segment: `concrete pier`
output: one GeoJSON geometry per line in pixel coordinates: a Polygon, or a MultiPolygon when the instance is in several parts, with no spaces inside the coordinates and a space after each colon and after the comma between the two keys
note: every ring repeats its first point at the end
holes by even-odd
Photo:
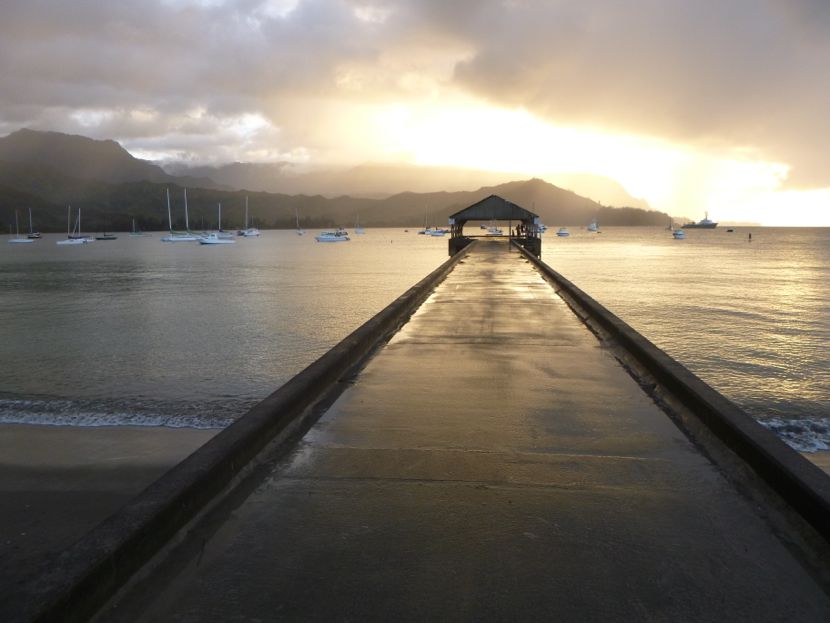
{"type": "Polygon", "coordinates": [[[395,336],[363,368],[290,451],[279,448],[170,547],[99,614],[101,621],[255,621],[406,620],[493,621],[516,620],[618,621],[829,621],[830,615],[825,569],[804,550],[800,535],[784,532],[775,510],[759,506],[759,498],[690,440],[632,377],[612,351],[588,329],[525,258],[502,241],[479,241],[395,336]]]}

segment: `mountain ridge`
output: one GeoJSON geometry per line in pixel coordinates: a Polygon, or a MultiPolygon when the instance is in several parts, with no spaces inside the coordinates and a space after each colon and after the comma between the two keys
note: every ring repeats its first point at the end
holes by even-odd
{"type": "Polygon", "coordinates": [[[251,218],[261,227],[293,228],[298,212],[304,227],[351,226],[357,218],[367,227],[397,226],[444,225],[450,214],[492,194],[498,194],[539,214],[546,223],[558,226],[584,226],[595,218],[605,225],[655,225],[668,223],[668,214],[635,208],[612,208],[537,178],[481,186],[474,190],[418,192],[408,190],[380,198],[357,197],[345,194],[327,198],[322,192],[293,194],[230,189],[226,186],[199,176],[178,177],[164,172],[156,165],[134,158],[115,141],[98,141],[84,137],[22,130],[0,139],[0,219],[13,223],[14,211],[31,207],[37,210],[36,222],[42,231],[64,231],[67,203],[84,209],[84,221],[91,230],[125,230],[134,217],[144,229],[167,229],[165,190],[170,188],[177,227],[183,226],[182,189],[188,188],[191,223],[194,227],[210,228],[216,219],[217,203],[222,203],[223,223],[230,228],[242,226],[246,196],[250,201],[251,218]]]}

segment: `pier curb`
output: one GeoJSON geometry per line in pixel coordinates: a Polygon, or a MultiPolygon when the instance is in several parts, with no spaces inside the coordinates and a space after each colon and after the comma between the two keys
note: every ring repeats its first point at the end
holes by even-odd
{"type": "Polygon", "coordinates": [[[663,351],[555,270],[517,245],[527,259],[606,331],[652,375],[654,379],[680,400],[710,431],[738,456],[799,515],[811,525],[824,540],[830,543],[830,477],[822,470],[802,456],[740,408],[663,351]]]}
{"type": "Polygon", "coordinates": [[[386,341],[424,301],[434,288],[467,254],[472,244],[456,254],[269,396],[149,486],[125,506],[104,521],[52,561],[49,570],[21,587],[10,602],[0,606],[0,620],[7,622],[71,622],[87,620],[179,531],[231,484],[245,466],[268,444],[284,442],[296,430],[317,416],[310,407],[323,397],[340,379],[386,341]]]}

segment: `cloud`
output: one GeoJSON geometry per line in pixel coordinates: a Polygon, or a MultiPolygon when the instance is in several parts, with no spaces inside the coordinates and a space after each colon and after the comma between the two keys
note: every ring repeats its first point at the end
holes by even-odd
{"type": "Polygon", "coordinates": [[[634,2],[600,0],[588,3],[523,1],[487,5],[464,33],[477,51],[456,68],[455,78],[460,85],[500,105],[520,106],[557,123],[598,127],[622,133],[657,136],[710,148],[730,148],[792,165],[791,178],[796,183],[827,184],[830,159],[824,146],[830,136],[830,118],[827,113],[830,85],[825,77],[830,61],[830,5],[819,2],[778,2],[774,0],[733,0],[721,3],[696,3],[683,0],[641,0],[634,2]]]}
{"type": "Polygon", "coordinates": [[[555,124],[657,138],[740,157],[790,164],[790,184],[829,185],[830,158],[825,147],[830,137],[830,82],[824,78],[830,62],[830,8],[822,1],[737,0],[697,3],[686,0],[597,0],[587,3],[558,0],[129,0],[118,1],[5,0],[0,25],[0,132],[7,133],[24,125],[122,139],[139,150],[176,152],[192,159],[212,160],[233,152],[234,140],[243,140],[242,155],[324,157],[344,152],[346,140],[359,140],[362,127],[349,127],[341,139],[337,129],[383,105],[414,101],[438,103],[459,91],[501,106],[524,109],[555,124]]]}

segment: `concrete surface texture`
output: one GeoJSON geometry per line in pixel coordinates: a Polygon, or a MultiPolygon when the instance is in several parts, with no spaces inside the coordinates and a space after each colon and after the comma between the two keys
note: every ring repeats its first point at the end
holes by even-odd
{"type": "Polygon", "coordinates": [[[437,289],[399,333],[370,362],[289,455],[271,464],[257,479],[198,524],[166,560],[99,615],[105,621],[439,620],[462,621],[546,620],[587,621],[830,621],[830,598],[774,533],[761,515],[681,433],[525,260],[496,241],[480,243],[437,289]]]}

